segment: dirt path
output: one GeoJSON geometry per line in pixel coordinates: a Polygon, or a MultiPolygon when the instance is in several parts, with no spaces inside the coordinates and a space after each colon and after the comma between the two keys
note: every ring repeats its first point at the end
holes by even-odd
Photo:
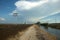
{"type": "Polygon", "coordinates": [[[36,36],[36,29],[32,26],[29,28],[28,29],[20,38],[20,40],[38,40],[36,36]]]}
{"type": "MultiPolygon", "coordinates": [[[[56,40],[56,37],[55,37],[44,31],[40,29],[37,25],[34,25],[30,27],[24,32],[23,33],[22,35],[14,38],[10,38],[9,40],[56,40]]],[[[20,34],[19,33],[19,35],[20,35],[20,34]]],[[[17,35],[16,34],[16,36],[17,36],[17,35]]]]}

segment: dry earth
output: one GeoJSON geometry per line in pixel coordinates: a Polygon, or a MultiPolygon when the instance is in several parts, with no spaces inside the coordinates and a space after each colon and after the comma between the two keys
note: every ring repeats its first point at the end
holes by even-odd
{"type": "Polygon", "coordinates": [[[12,36],[6,39],[7,40],[56,40],[56,37],[46,32],[39,28],[39,26],[35,25],[33,25],[31,26],[25,30],[21,32],[18,32],[14,37],[12,36]]]}

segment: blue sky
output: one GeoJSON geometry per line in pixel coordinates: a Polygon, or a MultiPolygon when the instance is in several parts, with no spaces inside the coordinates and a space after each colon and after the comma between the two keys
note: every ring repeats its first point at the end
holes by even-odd
{"type": "Polygon", "coordinates": [[[58,23],[60,23],[60,18],[59,20],[60,16],[60,0],[0,0],[0,23],[24,23],[26,21],[28,23],[34,23],[38,21],[43,22],[55,23],[55,21],[58,23]],[[17,12],[17,16],[13,16],[15,12],[16,14],[17,12]]]}

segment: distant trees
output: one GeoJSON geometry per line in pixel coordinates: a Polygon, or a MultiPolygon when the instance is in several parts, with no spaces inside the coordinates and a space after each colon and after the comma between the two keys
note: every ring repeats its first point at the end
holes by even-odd
{"type": "Polygon", "coordinates": [[[36,24],[40,26],[41,23],[38,21],[38,22],[34,24],[36,24]]]}

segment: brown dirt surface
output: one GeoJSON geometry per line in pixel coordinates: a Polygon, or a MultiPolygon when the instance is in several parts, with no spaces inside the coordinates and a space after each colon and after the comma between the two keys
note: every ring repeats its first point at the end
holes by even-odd
{"type": "MultiPolygon", "coordinates": [[[[56,37],[54,35],[52,35],[44,31],[44,30],[40,29],[40,27],[38,25],[35,25],[35,24],[34,25],[30,25],[29,27],[28,26],[24,30],[22,29],[23,31],[20,30],[19,32],[18,30],[13,30],[13,31],[12,30],[9,31],[9,30],[8,31],[5,30],[5,31],[2,30],[2,33],[1,33],[1,30],[0,30],[0,34],[3,34],[3,35],[0,35],[1,37],[0,40],[56,40],[56,37]],[[7,35],[6,33],[8,33],[7,35]],[[6,39],[4,39],[5,37],[6,39]],[[7,39],[6,36],[7,36],[7,39]],[[4,35],[6,35],[4,36],[4,35]],[[11,32],[10,32],[11,31],[11,32]]],[[[21,28],[20,28],[21,29],[21,28]]]]}

